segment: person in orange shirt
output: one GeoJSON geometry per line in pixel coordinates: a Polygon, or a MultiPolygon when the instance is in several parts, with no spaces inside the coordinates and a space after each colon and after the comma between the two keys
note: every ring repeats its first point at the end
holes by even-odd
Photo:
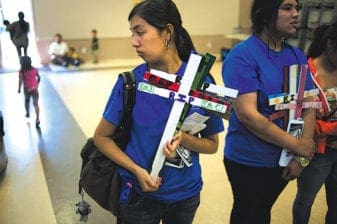
{"type": "Polygon", "coordinates": [[[296,198],[293,205],[293,224],[305,224],[309,223],[311,208],[317,193],[325,183],[326,198],[328,209],[325,219],[326,224],[337,224],[337,112],[336,114],[337,106],[337,22],[330,25],[322,25],[316,28],[313,33],[313,39],[308,51],[308,63],[316,85],[320,90],[319,97],[323,104],[323,109],[318,111],[317,116],[315,132],[316,136],[316,153],[310,164],[305,168],[300,176],[297,180],[297,185],[298,189],[296,198]]]}

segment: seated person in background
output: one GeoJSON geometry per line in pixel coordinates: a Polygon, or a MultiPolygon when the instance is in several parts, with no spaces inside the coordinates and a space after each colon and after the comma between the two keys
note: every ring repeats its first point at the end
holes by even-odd
{"type": "Polygon", "coordinates": [[[70,47],[66,54],[66,59],[68,62],[68,64],[72,64],[73,65],[78,66],[84,62],[79,56],[74,47],[70,47]]]}
{"type": "Polygon", "coordinates": [[[54,42],[49,46],[49,50],[48,51],[49,55],[51,55],[51,61],[53,64],[60,65],[67,67],[68,66],[68,62],[66,54],[68,51],[68,47],[66,43],[66,42],[63,41],[62,36],[61,34],[57,33],[54,38],[54,42]]]}

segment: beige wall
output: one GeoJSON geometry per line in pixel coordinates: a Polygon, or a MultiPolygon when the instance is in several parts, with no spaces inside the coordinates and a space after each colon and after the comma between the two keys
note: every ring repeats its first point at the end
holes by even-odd
{"type": "MultiPolygon", "coordinates": [[[[113,38],[100,38],[100,60],[108,59],[125,58],[133,58],[138,57],[135,52],[130,43],[130,38],[117,37],[113,38]]],[[[224,35],[192,35],[192,38],[195,45],[199,52],[207,52],[212,54],[219,59],[220,51],[222,47],[230,48],[233,44],[233,39],[224,35]]],[[[75,47],[81,58],[87,61],[91,60],[90,43],[90,39],[68,39],[66,43],[70,46],[75,47]]],[[[49,56],[47,53],[50,42],[48,39],[44,41],[38,41],[38,48],[43,64],[48,63],[49,61],[49,56]]]]}
{"type": "Polygon", "coordinates": [[[238,22],[240,27],[246,29],[251,27],[250,15],[250,11],[251,5],[253,1],[254,0],[240,0],[239,3],[239,9],[240,7],[239,14],[239,20],[238,22]]]}
{"type": "MultiPolygon", "coordinates": [[[[90,57],[89,45],[91,36],[90,32],[92,28],[97,28],[100,40],[101,50],[100,54],[102,59],[137,57],[130,45],[130,33],[127,18],[129,12],[133,6],[134,1],[130,0],[68,0],[32,0],[33,6],[38,49],[43,63],[49,62],[49,58],[47,54],[48,47],[52,40],[55,33],[62,33],[69,46],[74,46],[81,55],[86,59],[90,57]],[[86,52],[81,50],[86,48],[86,52]]],[[[189,31],[198,50],[202,52],[207,51],[214,54],[218,54],[223,46],[227,47],[230,42],[226,41],[225,34],[232,33],[235,27],[239,26],[240,9],[240,1],[234,0],[213,0],[208,2],[203,0],[176,0],[175,2],[181,13],[184,27],[189,31]]]]}

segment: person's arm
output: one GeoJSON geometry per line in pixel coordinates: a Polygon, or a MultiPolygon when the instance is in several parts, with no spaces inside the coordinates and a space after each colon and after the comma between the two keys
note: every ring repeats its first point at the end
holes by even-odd
{"type": "Polygon", "coordinates": [[[48,49],[48,54],[52,56],[53,55],[55,55],[55,43],[53,43],[55,42],[51,43],[48,49]]]}
{"type": "Polygon", "coordinates": [[[199,153],[209,154],[213,154],[217,152],[219,139],[218,141],[218,134],[215,134],[200,138],[186,133],[182,131],[182,138],[181,145],[185,147],[186,148],[199,153]]]}
{"type": "Polygon", "coordinates": [[[289,149],[294,153],[298,155],[306,157],[310,159],[314,156],[313,132],[313,125],[311,124],[314,117],[313,113],[311,112],[305,115],[304,119],[306,123],[303,135],[303,138],[299,139],[289,134],[285,131],[269,120],[261,114],[259,112],[257,108],[257,92],[250,92],[252,93],[240,94],[233,104],[235,112],[238,118],[242,124],[258,137],[267,142],[271,143],[280,147],[289,149]]]}
{"type": "Polygon", "coordinates": [[[163,150],[166,157],[169,158],[174,158],[176,155],[176,150],[178,149],[179,145],[181,145],[187,149],[198,153],[211,154],[216,153],[218,148],[218,134],[215,134],[211,135],[201,138],[188,134],[182,131],[180,131],[174,135],[171,141],[167,142],[164,146],[163,150]]]}
{"type": "Polygon", "coordinates": [[[9,31],[14,28],[17,23],[18,22],[14,22],[9,24],[6,26],[6,31],[9,31]]]}
{"type": "Polygon", "coordinates": [[[23,82],[23,74],[20,70],[19,74],[19,78],[18,89],[18,93],[22,92],[21,91],[21,87],[23,82]]]}
{"type": "Polygon", "coordinates": [[[38,83],[40,83],[41,79],[41,78],[38,72],[37,71],[37,75],[36,73],[38,83]]]}
{"type": "Polygon", "coordinates": [[[112,136],[116,129],[116,126],[112,124],[103,118],[102,118],[97,127],[94,134],[94,140],[95,144],[106,156],[119,165],[123,167],[128,170],[135,175],[143,191],[157,191],[160,183],[153,180],[146,169],[143,168],[138,165],[119,148],[113,140],[108,136],[112,136]]]}
{"type": "Polygon", "coordinates": [[[316,133],[318,137],[324,137],[330,135],[337,135],[337,123],[336,121],[334,122],[325,121],[321,120],[317,120],[316,123],[316,133]]]}

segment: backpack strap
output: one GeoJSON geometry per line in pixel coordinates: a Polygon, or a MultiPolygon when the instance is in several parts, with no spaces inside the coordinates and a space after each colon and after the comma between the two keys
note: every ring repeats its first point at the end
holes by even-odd
{"type": "Polygon", "coordinates": [[[131,111],[135,102],[135,98],[136,86],[135,77],[133,71],[128,71],[120,74],[118,75],[121,76],[122,76],[124,82],[123,87],[124,85],[124,111],[128,113],[131,111]]]}
{"type": "Polygon", "coordinates": [[[124,92],[123,106],[124,112],[122,120],[122,125],[126,128],[128,132],[127,132],[128,134],[131,128],[132,114],[132,110],[135,102],[136,86],[135,76],[133,72],[134,71],[128,71],[120,74],[118,76],[122,76],[123,80],[124,92]]]}

